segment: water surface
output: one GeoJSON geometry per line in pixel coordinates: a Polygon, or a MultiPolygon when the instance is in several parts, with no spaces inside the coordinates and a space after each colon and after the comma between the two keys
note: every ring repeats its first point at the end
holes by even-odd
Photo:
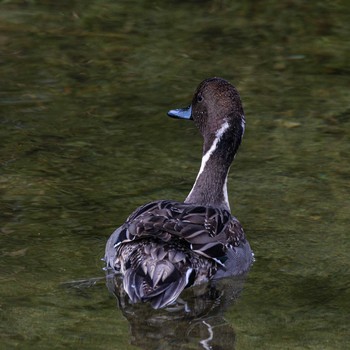
{"type": "Polygon", "coordinates": [[[3,348],[98,349],[141,349],[204,348],[216,345],[199,341],[210,337],[209,327],[193,330],[204,325],[200,317],[180,321],[138,306],[133,310],[143,322],[136,326],[117,305],[117,300],[107,289],[101,260],[105,243],[112,231],[139,205],[155,199],[183,200],[191,187],[200,163],[201,140],[193,124],[166,118],[166,110],[188,105],[195,88],[201,80],[211,76],[222,76],[237,86],[244,103],[247,127],[243,143],[230,174],[229,193],[234,215],[241,221],[255,253],[256,261],[238,298],[207,313],[214,322],[214,335],[221,337],[220,347],[243,349],[344,349],[349,342],[349,224],[350,44],[350,11],[346,1],[307,3],[300,1],[232,4],[224,1],[0,1],[0,194],[0,335],[3,348]],[[179,328],[163,340],[156,336],[175,325],[179,328]]]}

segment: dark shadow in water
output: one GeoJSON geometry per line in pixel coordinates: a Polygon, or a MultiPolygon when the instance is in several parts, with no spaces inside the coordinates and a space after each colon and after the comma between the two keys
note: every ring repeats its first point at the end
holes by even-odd
{"type": "Polygon", "coordinates": [[[119,308],[130,324],[131,336],[131,343],[143,349],[160,349],[164,350],[177,349],[234,349],[235,337],[234,329],[225,319],[223,315],[225,310],[237,300],[243,287],[245,276],[227,278],[187,289],[181,295],[175,304],[163,309],[155,310],[147,303],[132,304],[128,296],[124,290],[121,276],[107,276],[107,286],[110,292],[116,296],[119,308]]]}

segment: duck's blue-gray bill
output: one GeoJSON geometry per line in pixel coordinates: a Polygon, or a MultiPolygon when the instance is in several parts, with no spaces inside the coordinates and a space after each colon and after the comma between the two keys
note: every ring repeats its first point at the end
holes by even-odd
{"type": "Polygon", "coordinates": [[[192,120],[192,107],[190,104],[190,106],[186,108],[170,110],[167,114],[171,117],[174,118],[185,119],[192,120]]]}

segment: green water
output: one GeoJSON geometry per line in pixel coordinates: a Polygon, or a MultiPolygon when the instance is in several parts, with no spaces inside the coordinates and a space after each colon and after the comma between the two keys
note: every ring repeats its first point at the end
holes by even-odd
{"type": "MultiPolygon", "coordinates": [[[[244,102],[247,126],[242,146],[231,170],[228,189],[233,211],[244,227],[256,257],[240,298],[222,313],[233,333],[222,337],[222,349],[345,349],[350,340],[349,322],[350,300],[349,234],[350,222],[350,9],[347,1],[267,1],[263,2],[197,1],[9,1],[0,2],[0,349],[166,349],[164,342],[139,344],[134,339],[144,334],[131,334],[129,321],[116,306],[116,301],[105,286],[102,258],[105,243],[112,231],[139,205],[155,199],[182,200],[190,190],[200,163],[201,139],[192,124],[166,118],[167,110],[188,105],[195,88],[202,79],[220,75],[236,85],[244,102]]],[[[183,349],[204,349],[197,339],[182,331],[173,336],[172,341],[183,349]]]]}

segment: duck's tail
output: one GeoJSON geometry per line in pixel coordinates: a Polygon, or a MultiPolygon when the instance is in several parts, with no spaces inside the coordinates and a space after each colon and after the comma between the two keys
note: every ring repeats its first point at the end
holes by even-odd
{"type": "Polygon", "coordinates": [[[164,307],[173,303],[184,289],[194,284],[198,278],[198,271],[197,266],[202,264],[197,257],[193,257],[191,251],[186,247],[179,244],[164,242],[144,240],[140,240],[121,245],[118,252],[120,269],[124,275],[123,284],[125,290],[133,303],[141,301],[147,301],[151,303],[152,307],[156,309],[164,307]]]}

